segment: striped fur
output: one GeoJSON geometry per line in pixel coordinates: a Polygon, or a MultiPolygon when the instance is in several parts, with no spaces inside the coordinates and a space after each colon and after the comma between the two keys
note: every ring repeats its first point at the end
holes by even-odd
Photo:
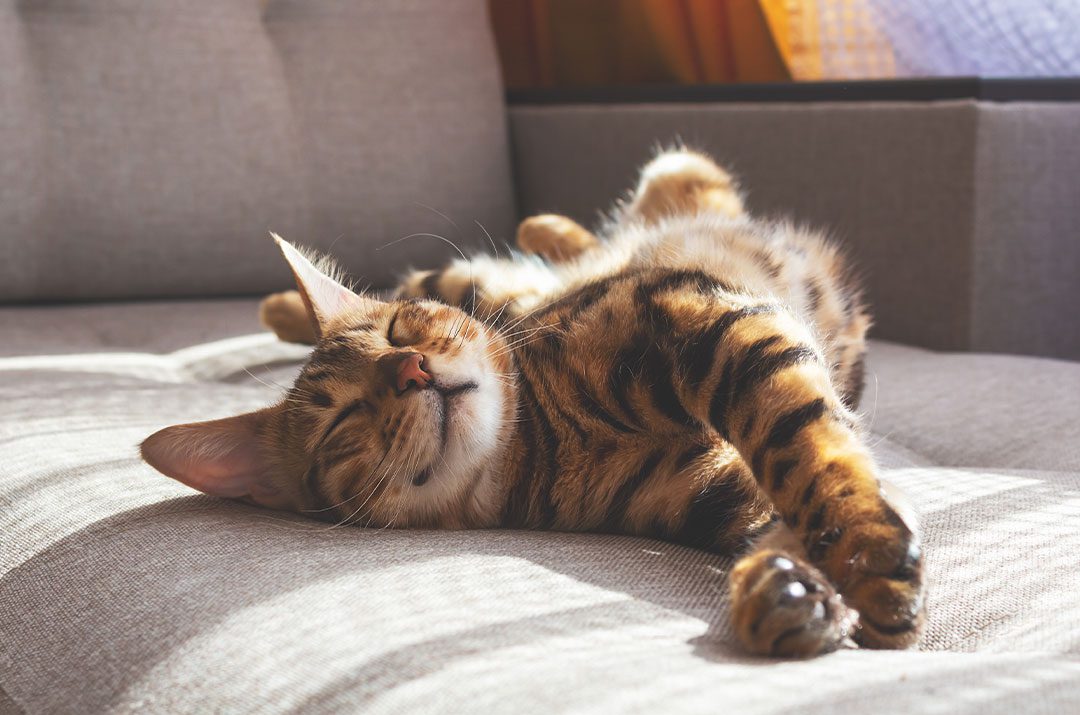
{"type": "Polygon", "coordinates": [[[305,336],[303,302],[294,294],[273,296],[263,306],[263,318],[284,338],[320,335],[313,354],[285,401],[260,422],[254,434],[277,501],[271,503],[344,523],[448,528],[501,527],[612,532],[656,537],[723,553],[744,553],[731,576],[736,631],[748,650],[771,655],[811,655],[854,640],[878,648],[911,644],[922,626],[921,559],[914,520],[883,495],[851,409],[858,401],[868,316],[843,257],[818,234],[789,224],[752,221],[730,176],[705,156],[682,150],[663,154],[644,168],[639,186],[596,236],[569,219],[548,216],[527,220],[519,233],[522,248],[542,257],[479,258],[408,276],[392,303],[357,297],[363,306],[320,318],[305,336]],[[396,393],[379,368],[403,350],[420,352],[437,389],[396,393]]]}

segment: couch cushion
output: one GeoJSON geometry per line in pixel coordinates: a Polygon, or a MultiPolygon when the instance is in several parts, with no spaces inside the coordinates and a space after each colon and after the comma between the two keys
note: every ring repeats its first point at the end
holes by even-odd
{"type": "Polygon", "coordinates": [[[477,219],[499,238],[512,229],[513,205],[500,81],[482,0],[449,3],[433,0],[190,0],[162,3],[133,0],[0,0],[0,219],[0,300],[252,294],[288,284],[288,273],[266,234],[272,229],[294,240],[333,251],[365,281],[388,285],[395,266],[441,264],[453,251],[442,241],[421,237],[378,250],[380,246],[413,233],[437,233],[472,247],[488,245],[477,219]]]}
{"type": "Polygon", "coordinates": [[[153,333],[170,305],[126,306],[123,321],[104,321],[111,308],[52,309],[48,354],[0,357],[0,535],[0,712],[206,712],[466,711],[687,712],[723,709],[733,712],[1060,712],[1080,702],[1080,591],[1074,587],[1080,528],[1080,412],[1074,400],[1080,365],[1037,359],[938,354],[885,343],[874,343],[865,410],[884,475],[910,493],[926,523],[930,619],[920,648],[904,652],[847,651],[804,662],[770,662],[743,657],[733,645],[724,604],[725,559],[655,541],[611,536],[500,531],[443,532],[347,529],[197,495],[140,463],[134,445],[152,430],[172,422],[221,416],[266,404],[287,384],[305,350],[250,332],[255,303],[183,303],[173,342],[153,333]]]}

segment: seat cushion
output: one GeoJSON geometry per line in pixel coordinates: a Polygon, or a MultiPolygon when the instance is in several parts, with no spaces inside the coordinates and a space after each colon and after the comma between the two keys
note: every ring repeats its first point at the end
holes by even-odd
{"type": "Polygon", "coordinates": [[[513,228],[514,208],[501,86],[483,0],[188,0],[162,3],[137,0],[0,0],[0,253],[0,302],[57,299],[256,294],[290,284],[289,274],[268,236],[270,229],[301,243],[333,251],[363,282],[389,286],[400,265],[437,266],[454,254],[449,245],[422,234],[439,234],[472,248],[489,245],[476,220],[501,239],[513,228]]]}
{"type": "Polygon", "coordinates": [[[441,532],[341,528],[197,494],[140,463],[135,445],[150,432],[169,423],[222,416],[265,405],[287,385],[306,351],[257,332],[254,301],[0,310],[0,322],[21,336],[0,362],[0,669],[0,712],[473,712],[672,712],[828,713],[843,712],[1062,712],[1080,702],[1080,589],[1075,588],[1080,521],[1080,364],[1027,358],[933,353],[888,343],[873,344],[864,412],[885,477],[908,491],[925,521],[929,588],[927,633],[918,648],[901,652],[844,651],[808,661],[774,662],[745,657],[735,646],[727,620],[724,558],[656,541],[614,536],[505,531],[441,532]],[[43,326],[35,349],[31,324],[43,326]]]}

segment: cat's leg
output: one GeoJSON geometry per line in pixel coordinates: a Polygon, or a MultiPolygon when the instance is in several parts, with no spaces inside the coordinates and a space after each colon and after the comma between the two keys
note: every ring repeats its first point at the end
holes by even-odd
{"type": "Polygon", "coordinates": [[[810,561],[826,575],[861,616],[856,640],[866,646],[889,648],[907,646],[917,639],[924,621],[920,540],[914,520],[883,493],[874,463],[852,417],[831,382],[829,369],[808,328],[781,305],[749,300],[705,284],[698,275],[681,275],[639,288],[645,314],[662,328],[675,363],[673,386],[684,409],[732,444],[750,467],[755,479],[805,548],[810,561]]]}
{"type": "Polygon", "coordinates": [[[638,185],[629,202],[622,209],[623,215],[633,220],[638,218],[648,224],[654,223],[667,216],[693,214],[705,211],[712,211],[734,218],[744,214],[743,201],[736,182],[733,177],[708,156],[684,148],[661,153],[642,168],[638,185]]]}
{"type": "Polygon", "coordinates": [[[601,244],[595,235],[570,218],[555,214],[543,214],[526,218],[519,226],[517,234],[517,246],[525,253],[537,254],[554,263],[565,262],[576,258],[587,251],[601,244]]]}
{"type": "Polygon", "coordinates": [[[856,625],[857,614],[845,604],[827,577],[807,560],[802,543],[784,523],[777,523],[757,542],[749,553],[737,561],[729,577],[733,627],[740,642],[749,652],[761,655],[788,657],[806,657],[836,649],[848,640],[856,625]]]}
{"type": "Polygon", "coordinates": [[[298,291],[292,290],[269,295],[261,301],[259,308],[259,317],[262,324],[270,329],[283,341],[306,344],[315,344],[317,337],[303,301],[298,291]]]}

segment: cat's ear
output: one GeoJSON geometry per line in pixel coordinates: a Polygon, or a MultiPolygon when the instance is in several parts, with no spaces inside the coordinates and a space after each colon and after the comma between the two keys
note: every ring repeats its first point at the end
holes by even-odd
{"type": "Polygon", "coordinates": [[[286,507],[281,492],[272,484],[271,470],[259,436],[272,410],[265,409],[254,412],[212,421],[176,425],[162,429],[148,437],[140,446],[143,459],[160,472],[206,494],[229,498],[249,497],[260,504],[277,508],[286,507]]]}
{"type": "Polygon", "coordinates": [[[293,273],[301,296],[317,337],[321,337],[325,332],[324,328],[328,321],[346,311],[373,306],[378,302],[357,294],[344,285],[332,275],[332,270],[322,270],[292,244],[271,232],[293,273]]]}

